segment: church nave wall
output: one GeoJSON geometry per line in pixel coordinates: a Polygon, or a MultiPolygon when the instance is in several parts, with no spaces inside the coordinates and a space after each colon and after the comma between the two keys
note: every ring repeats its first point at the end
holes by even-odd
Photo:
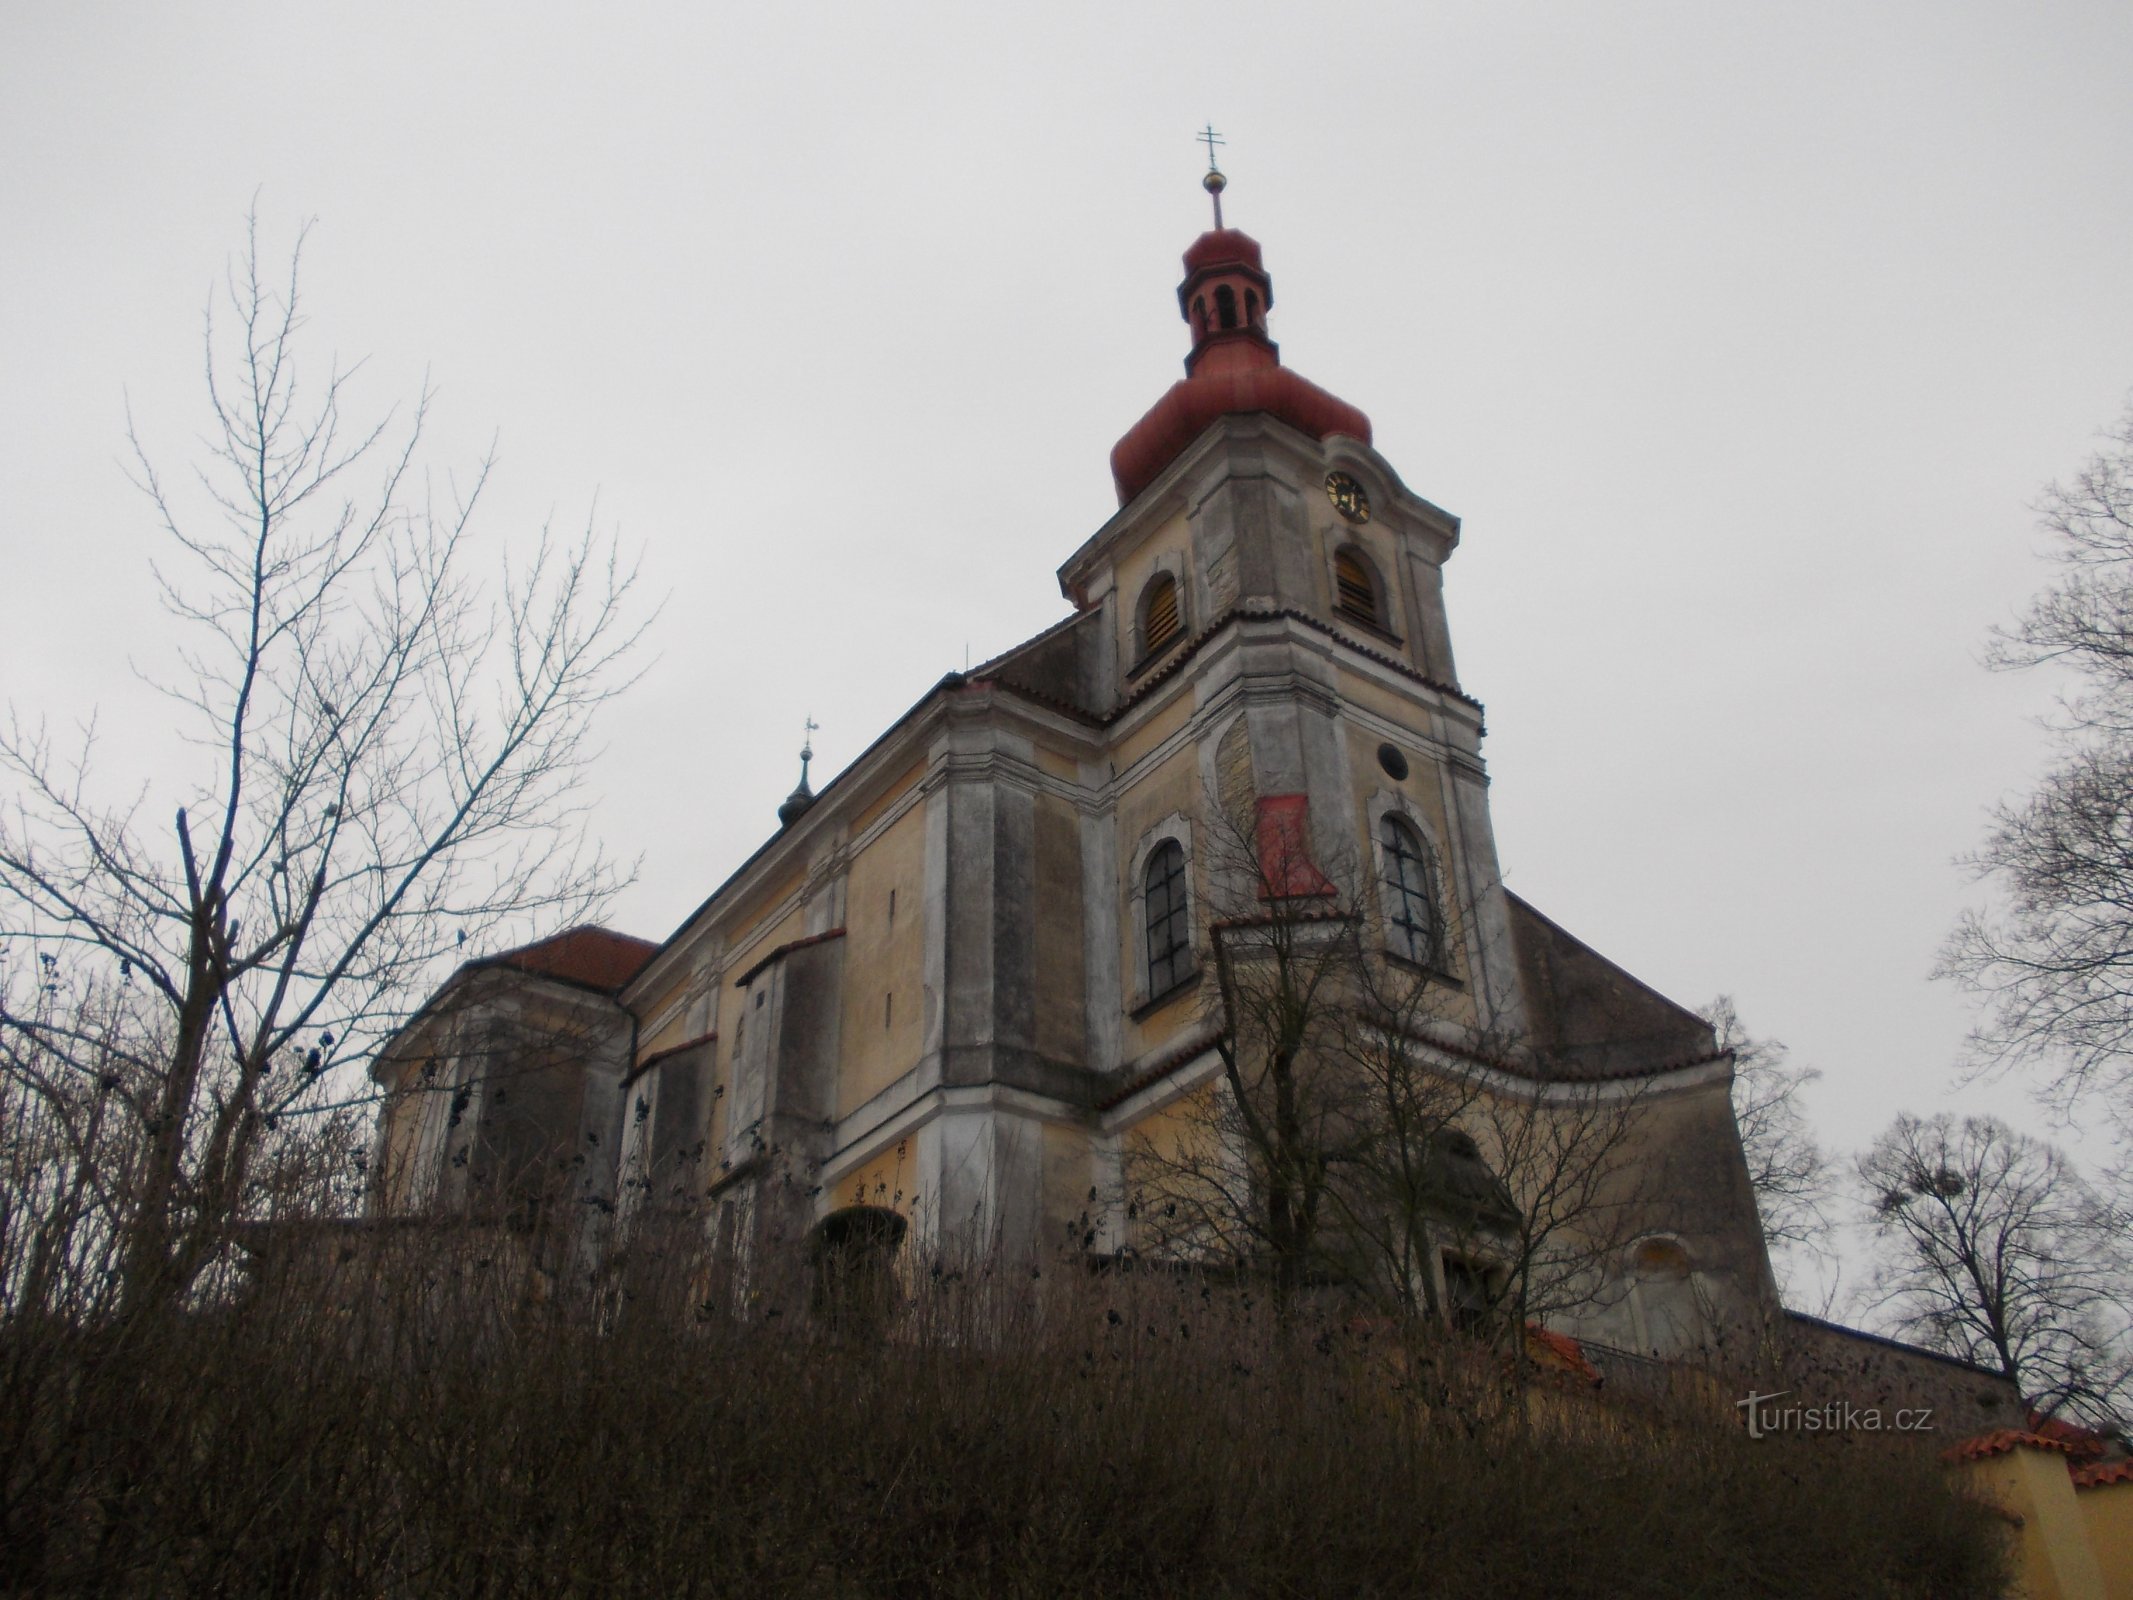
{"type": "Polygon", "coordinates": [[[923,1048],[926,1001],[923,981],[927,927],[925,899],[925,819],[922,809],[912,808],[865,845],[851,860],[846,886],[842,1045],[834,1104],[837,1117],[845,1117],[915,1065],[923,1048]]]}

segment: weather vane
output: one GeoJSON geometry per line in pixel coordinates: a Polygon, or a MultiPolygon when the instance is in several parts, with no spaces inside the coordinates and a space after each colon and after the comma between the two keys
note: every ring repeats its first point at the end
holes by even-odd
{"type": "Polygon", "coordinates": [[[803,750],[801,754],[803,763],[803,781],[805,773],[806,765],[812,759],[811,737],[812,733],[820,730],[820,725],[813,720],[810,713],[804,722],[803,750]]]}
{"type": "Polygon", "coordinates": [[[1210,121],[1202,132],[1194,137],[1207,145],[1209,168],[1202,181],[1212,199],[1215,230],[1220,230],[1224,227],[1221,206],[1221,194],[1226,185],[1226,179],[1219,169],[1216,160],[1216,147],[1226,144],[1226,140],[1214,130],[1210,121]]]}

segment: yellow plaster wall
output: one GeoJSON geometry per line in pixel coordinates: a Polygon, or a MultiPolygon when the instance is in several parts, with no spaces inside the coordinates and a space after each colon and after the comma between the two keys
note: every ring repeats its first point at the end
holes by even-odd
{"type": "Polygon", "coordinates": [[[853,815],[849,825],[849,832],[852,837],[858,837],[901,798],[923,779],[927,763],[921,758],[895,779],[869,804],[853,815]]]}
{"type": "MultiPolygon", "coordinates": [[[[1338,684],[1340,693],[1344,699],[1400,728],[1413,730],[1418,738],[1427,736],[1434,725],[1434,712],[1412,695],[1388,688],[1379,681],[1355,671],[1344,658],[1340,665],[1338,684]]],[[[1428,693],[1417,686],[1416,694],[1428,693]]]]}
{"type": "MultiPolygon", "coordinates": [[[[744,905],[737,906],[731,916],[721,919],[724,926],[734,930],[745,928],[750,919],[767,916],[798,893],[805,881],[807,869],[804,862],[795,864],[787,875],[750,898],[744,905]]],[[[741,935],[734,933],[727,938],[729,948],[736,944],[741,935]]]]}
{"type": "MultiPolygon", "coordinates": [[[[1216,1096],[1226,1092],[1219,1077],[1211,1079],[1127,1128],[1122,1137],[1123,1171],[1129,1212],[1167,1203],[1165,1197],[1178,1198],[1190,1192],[1193,1172],[1218,1170],[1221,1156],[1216,1096]]],[[[1128,1222],[1129,1240],[1150,1243],[1149,1228],[1128,1222]]],[[[1210,1192],[1209,1208],[1218,1213],[1223,1209],[1210,1192]]]]}
{"type": "Polygon", "coordinates": [[[1377,762],[1377,749],[1385,741],[1371,731],[1349,723],[1347,730],[1348,754],[1357,806],[1355,821],[1357,840],[1364,838],[1368,825],[1368,804],[1373,791],[1394,790],[1413,804],[1428,824],[1441,851],[1447,847],[1452,835],[1445,812],[1440,764],[1416,745],[1394,741],[1408,758],[1410,769],[1408,778],[1396,784],[1377,762]]]}
{"type": "Polygon", "coordinates": [[[1976,1491],[2019,1519],[2017,1573],[2028,1600],[2104,1600],[2108,1593],[2095,1552],[2090,1546],[2084,1521],[2067,1470],[2067,1457],[2059,1451],[2017,1447],[2007,1453],[1964,1464],[1961,1470],[1976,1491]]]}
{"type": "Polygon", "coordinates": [[[1147,770],[1121,794],[1117,803],[1118,852],[1121,874],[1131,871],[1131,857],[1148,829],[1175,812],[1198,818],[1204,798],[1197,747],[1189,744],[1159,765],[1147,770]]]}
{"type": "Polygon", "coordinates": [[[1123,774],[1173,735],[1189,721],[1193,711],[1193,696],[1187,687],[1178,686],[1170,700],[1150,715],[1147,721],[1115,745],[1115,768],[1123,774]]]}
{"type": "Polygon", "coordinates": [[[828,1211],[860,1204],[890,1208],[915,1221],[921,1201],[917,1180],[916,1139],[906,1136],[838,1180],[828,1194],[828,1211]]]}
{"type": "Polygon", "coordinates": [[[2074,1491],[2087,1538],[2100,1570],[2106,1600],[2133,1600],[2133,1480],[2074,1491]]]}
{"type": "Polygon", "coordinates": [[[1123,1140],[1129,1155],[1136,1153],[1169,1162],[1197,1147],[1211,1148],[1210,1108],[1216,1089],[1214,1079],[1141,1118],[1124,1131],[1123,1140]]]}
{"type": "Polygon", "coordinates": [[[673,965],[661,989],[654,996],[639,992],[630,1000],[630,1008],[638,1021],[640,1031],[636,1042],[638,1058],[671,1046],[702,1030],[687,1027],[689,1009],[687,994],[698,973],[703,946],[710,936],[708,930],[699,930],[695,937],[674,955],[673,965]]]}
{"type": "Polygon", "coordinates": [[[924,898],[925,835],[923,807],[913,807],[854,857],[847,878],[840,1075],[836,1096],[837,1116],[848,1115],[915,1064],[923,1044],[924,898]]]}
{"type": "Polygon", "coordinates": [[[639,1016],[649,1018],[665,1017],[656,1030],[641,1032],[637,1042],[637,1054],[639,1059],[683,1041],[687,1036],[686,1019],[688,1006],[675,1003],[681,1000],[689,980],[686,974],[657,1000],[641,1007],[639,1016]]]}

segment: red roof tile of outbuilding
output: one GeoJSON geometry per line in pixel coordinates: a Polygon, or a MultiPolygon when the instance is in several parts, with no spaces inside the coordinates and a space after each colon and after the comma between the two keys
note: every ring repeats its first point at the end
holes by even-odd
{"type": "Polygon", "coordinates": [[[2113,1484],[2133,1482],[2133,1458],[2119,1458],[2110,1460],[2081,1463],[2069,1463],[2070,1474],[2076,1489],[2098,1488],[2113,1484]]]}
{"type": "Polygon", "coordinates": [[[2072,1456],[2087,1455],[2087,1451],[2074,1443],[2028,1429],[1998,1429],[1963,1440],[1943,1453],[1943,1459],[1953,1462],[1972,1462],[2008,1453],[2019,1447],[2054,1451],[2072,1456]]]}

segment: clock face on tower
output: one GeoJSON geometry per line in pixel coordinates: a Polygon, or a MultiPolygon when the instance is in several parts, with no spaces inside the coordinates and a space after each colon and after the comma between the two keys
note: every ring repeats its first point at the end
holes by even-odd
{"type": "Polygon", "coordinates": [[[1370,521],[1371,509],[1364,487],[1346,472],[1334,471],[1325,478],[1325,487],[1330,501],[1342,517],[1351,522],[1360,524],[1370,521]]]}

